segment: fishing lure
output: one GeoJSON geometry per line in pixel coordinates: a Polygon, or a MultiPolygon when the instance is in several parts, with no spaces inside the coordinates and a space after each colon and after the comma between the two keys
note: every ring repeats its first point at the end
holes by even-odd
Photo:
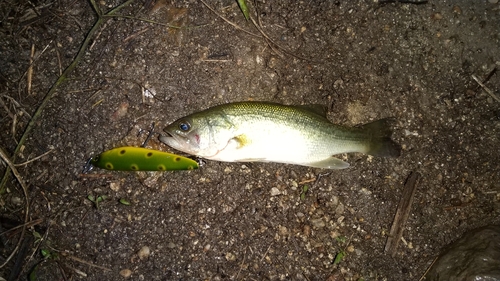
{"type": "Polygon", "coordinates": [[[132,171],[159,171],[182,170],[190,170],[197,169],[199,166],[196,161],[182,156],[166,152],[139,147],[119,147],[104,152],[90,159],[89,162],[93,166],[109,170],[132,171]]]}

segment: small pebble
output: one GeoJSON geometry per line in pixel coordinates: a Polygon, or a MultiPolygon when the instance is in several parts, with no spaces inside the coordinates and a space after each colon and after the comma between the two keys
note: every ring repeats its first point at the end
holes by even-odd
{"type": "Polygon", "coordinates": [[[338,223],[341,224],[345,218],[345,216],[340,216],[337,220],[338,223]]]}
{"type": "Polygon", "coordinates": [[[458,206],[462,205],[462,201],[458,198],[451,198],[450,200],[450,204],[453,206],[458,206]]]}
{"type": "Polygon", "coordinates": [[[209,251],[211,247],[211,246],[212,245],[208,244],[206,245],[205,245],[203,249],[205,253],[206,252],[209,251]]]}
{"type": "Polygon", "coordinates": [[[303,232],[304,236],[309,237],[311,234],[311,227],[308,225],[304,225],[303,230],[303,232]]]}
{"type": "Polygon", "coordinates": [[[344,213],[345,209],[344,204],[340,203],[339,203],[336,208],[335,210],[335,214],[340,215],[342,215],[344,213]]]}
{"type": "Polygon", "coordinates": [[[129,103],[125,102],[121,103],[111,117],[111,121],[116,121],[127,115],[128,110],[129,106],[129,103]]]}
{"type": "Polygon", "coordinates": [[[494,4],[496,4],[500,1],[498,0],[488,0],[489,3],[494,4]]]}
{"type": "Polygon", "coordinates": [[[372,193],[372,191],[364,187],[362,189],[361,187],[360,193],[362,193],[364,195],[371,195],[372,193]]]}
{"type": "Polygon", "coordinates": [[[462,9],[458,6],[457,5],[453,7],[453,11],[454,13],[459,15],[462,14],[462,9]]]}
{"type": "Polygon", "coordinates": [[[233,254],[229,252],[227,253],[226,253],[225,257],[227,261],[234,261],[236,260],[236,256],[233,254]]]}
{"type": "Polygon", "coordinates": [[[21,205],[22,203],[22,199],[19,197],[15,196],[14,195],[11,199],[12,204],[17,205],[21,205]]]}
{"type": "Polygon", "coordinates": [[[281,192],[278,188],[274,187],[271,189],[271,196],[276,196],[281,194],[281,192]]]}
{"type": "Polygon", "coordinates": [[[111,182],[110,185],[110,189],[116,192],[119,191],[121,186],[119,181],[115,181],[117,182],[111,182]]]}
{"type": "Polygon", "coordinates": [[[278,228],[279,234],[283,236],[287,235],[288,231],[288,229],[284,226],[279,226],[278,228]]]}
{"type": "Polygon", "coordinates": [[[439,20],[443,19],[443,15],[441,13],[437,12],[435,13],[432,15],[431,14],[431,19],[435,20],[439,20]]]}
{"type": "Polygon", "coordinates": [[[141,260],[145,258],[149,257],[150,253],[150,248],[148,246],[144,246],[139,250],[138,255],[141,260]]]}
{"type": "Polygon", "coordinates": [[[277,58],[273,57],[272,57],[268,60],[267,65],[267,67],[271,69],[275,68],[277,64],[277,60],[278,62],[277,58]]]}
{"type": "Polygon", "coordinates": [[[122,277],[127,278],[129,278],[131,276],[132,272],[130,269],[124,269],[119,272],[119,273],[122,277]]]}
{"type": "Polygon", "coordinates": [[[323,219],[321,218],[317,218],[319,219],[312,219],[311,222],[314,227],[319,228],[323,228],[325,225],[325,223],[323,219]]]}

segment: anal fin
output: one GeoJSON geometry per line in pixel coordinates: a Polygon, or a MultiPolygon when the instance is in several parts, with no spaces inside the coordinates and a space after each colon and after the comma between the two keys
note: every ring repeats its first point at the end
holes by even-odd
{"type": "Polygon", "coordinates": [[[334,157],[331,157],[324,160],[319,161],[317,162],[307,163],[307,166],[319,168],[328,169],[344,169],[350,166],[349,163],[346,162],[334,157]]]}

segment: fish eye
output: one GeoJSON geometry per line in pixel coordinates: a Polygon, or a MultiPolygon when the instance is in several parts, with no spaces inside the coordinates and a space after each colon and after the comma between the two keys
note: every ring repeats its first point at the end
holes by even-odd
{"type": "Polygon", "coordinates": [[[183,122],[179,124],[179,129],[183,131],[187,131],[191,128],[190,127],[189,123],[185,122],[183,122]]]}

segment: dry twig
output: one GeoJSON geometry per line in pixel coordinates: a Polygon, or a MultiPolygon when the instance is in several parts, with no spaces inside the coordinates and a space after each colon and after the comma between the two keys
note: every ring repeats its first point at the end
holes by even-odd
{"type": "Polygon", "coordinates": [[[418,172],[412,172],[406,181],[401,199],[399,203],[395,217],[386,243],[384,251],[391,254],[392,258],[396,253],[398,244],[401,239],[403,233],[404,227],[410,212],[418,181],[419,181],[420,175],[418,172]]]}

